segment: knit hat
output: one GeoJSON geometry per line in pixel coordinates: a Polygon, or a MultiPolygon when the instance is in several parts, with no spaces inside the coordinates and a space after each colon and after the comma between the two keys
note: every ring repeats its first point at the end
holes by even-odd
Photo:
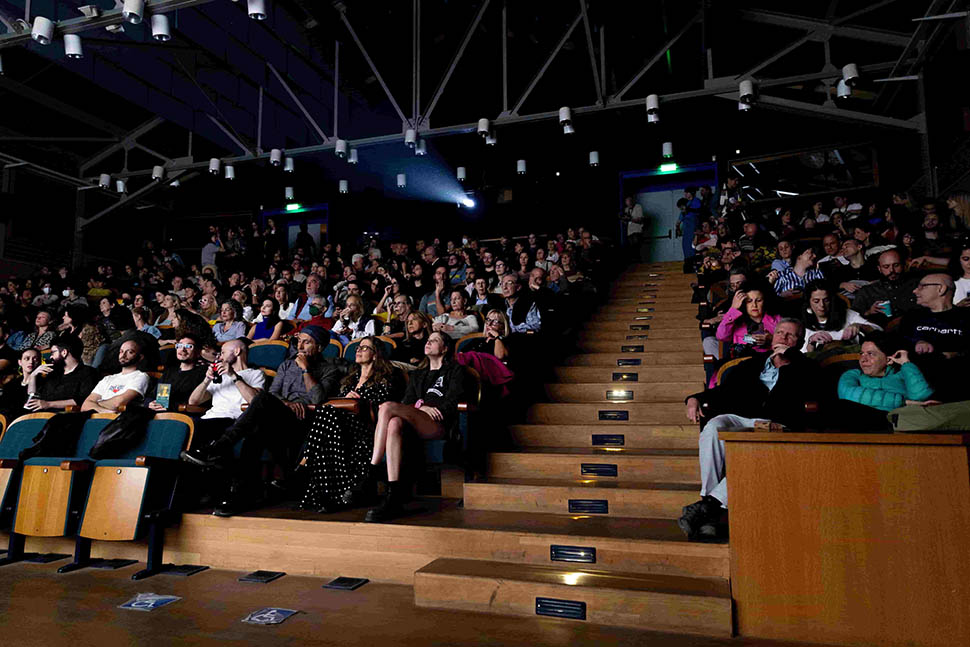
{"type": "Polygon", "coordinates": [[[307,334],[321,347],[328,345],[331,339],[330,332],[321,326],[315,325],[308,325],[299,330],[299,334],[307,334]]]}

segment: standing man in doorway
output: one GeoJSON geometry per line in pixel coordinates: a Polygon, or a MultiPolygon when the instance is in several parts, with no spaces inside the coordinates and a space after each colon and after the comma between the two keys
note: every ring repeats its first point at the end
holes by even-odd
{"type": "Polygon", "coordinates": [[[678,217],[677,234],[682,237],[682,246],[684,257],[684,273],[690,273],[694,271],[693,262],[695,252],[693,240],[702,206],[701,200],[696,197],[697,188],[693,186],[685,187],[683,199],[687,201],[685,208],[678,217]]]}
{"type": "Polygon", "coordinates": [[[642,206],[636,202],[633,196],[626,196],[624,203],[624,207],[623,211],[619,217],[621,221],[626,223],[627,244],[629,248],[630,257],[632,262],[640,262],[642,250],[642,236],[644,219],[642,206]]]}

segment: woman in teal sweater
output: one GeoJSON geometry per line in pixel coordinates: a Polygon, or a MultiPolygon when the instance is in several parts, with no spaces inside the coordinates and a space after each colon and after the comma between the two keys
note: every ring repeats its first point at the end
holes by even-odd
{"type": "Polygon", "coordinates": [[[880,336],[869,336],[862,345],[858,369],[851,369],[842,375],[838,384],[838,398],[853,402],[883,411],[888,411],[906,405],[922,405],[934,402],[929,399],[934,390],[927,382],[918,367],[909,360],[907,351],[901,350],[890,356],[885,352],[889,349],[884,338],[880,336]]]}

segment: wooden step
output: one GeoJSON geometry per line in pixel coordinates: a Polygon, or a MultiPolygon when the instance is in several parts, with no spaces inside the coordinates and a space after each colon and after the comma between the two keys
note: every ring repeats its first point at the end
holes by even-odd
{"type": "Polygon", "coordinates": [[[464,484],[464,506],[470,510],[483,510],[600,516],[678,519],[682,514],[682,508],[698,500],[700,485],[679,483],[607,482],[595,479],[570,480],[514,479],[491,478],[484,482],[464,484]],[[606,512],[597,512],[598,506],[605,506],[606,512]]]}
{"type": "MultiPolygon", "coordinates": [[[[663,322],[687,325],[697,321],[695,311],[670,311],[662,312],[655,310],[650,312],[616,312],[602,311],[590,315],[588,321],[593,323],[615,321],[628,322],[632,324],[642,323],[646,324],[663,322]]],[[[648,308],[652,306],[643,306],[648,308]]]]}
{"type": "Polygon", "coordinates": [[[688,330],[696,336],[700,335],[699,322],[693,318],[687,318],[680,316],[659,315],[650,319],[624,321],[616,320],[587,321],[581,327],[582,331],[626,332],[628,334],[648,334],[655,331],[671,331],[686,334],[688,330]]]}
{"type": "Polygon", "coordinates": [[[544,446],[563,447],[639,448],[694,449],[698,446],[698,426],[690,424],[678,425],[628,425],[621,429],[615,428],[603,429],[593,425],[564,425],[524,424],[510,426],[510,433],[515,444],[520,447],[540,447],[544,446]]]}
{"type": "Polygon", "coordinates": [[[669,339],[686,340],[700,340],[700,333],[697,326],[677,328],[661,328],[654,330],[645,330],[633,331],[628,327],[624,330],[587,330],[579,333],[577,339],[581,341],[587,340],[594,341],[616,341],[634,343],[649,340],[669,339]]]}
{"type": "Polygon", "coordinates": [[[728,637],[732,635],[732,606],[728,581],[718,578],[693,578],[653,575],[617,575],[602,571],[542,566],[526,566],[495,562],[446,558],[436,560],[415,573],[414,597],[416,606],[422,607],[487,613],[504,616],[535,617],[540,609],[539,598],[581,602],[585,621],[592,624],[728,637]]]}
{"type": "Polygon", "coordinates": [[[669,313],[683,313],[684,318],[693,318],[693,315],[697,313],[698,304],[693,304],[688,301],[675,301],[658,303],[652,300],[646,299],[640,304],[634,303],[615,305],[608,303],[599,309],[596,314],[632,314],[669,313]]]}
{"type": "Polygon", "coordinates": [[[683,424],[687,422],[685,405],[681,402],[640,404],[634,403],[539,403],[530,406],[527,415],[527,422],[536,424],[594,424],[606,427],[619,426],[630,424],[683,424]],[[612,413],[618,413],[617,418],[610,418],[612,413]]]}
{"type": "Polygon", "coordinates": [[[691,382],[702,382],[706,379],[703,367],[696,361],[692,364],[656,366],[658,365],[625,368],[611,367],[579,367],[575,366],[557,367],[553,369],[555,379],[562,383],[608,383],[612,384],[635,383],[651,383],[680,381],[691,382]]]}
{"type": "Polygon", "coordinates": [[[527,447],[514,452],[493,452],[489,454],[488,473],[490,477],[514,479],[595,479],[610,482],[621,480],[628,482],[663,482],[693,484],[699,479],[698,454],[697,449],[634,449],[618,448],[606,449],[546,447],[527,447]]]}
{"type": "Polygon", "coordinates": [[[702,353],[696,351],[671,351],[632,353],[588,353],[571,356],[562,361],[564,366],[607,366],[635,370],[640,367],[691,364],[699,365],[702,360],[702,353]]]}
{"type": "Polygon", "coordinates": [[[614,295],[605,302],[604,308],[616,308],[622,306],[655,305],[658,309],[674,305],[681,305],[685,304],[692,305],[696,308],[697,304],[691,304],[690,297],[686,297],[682,295],[667,295],[655,293],[638,293],[626,295],[614,295]]]}
{"type": "Polygon", "coordinates": [[[599,403],[626,402],[642,403],[647,402],[683,402],[688,396],[704,389],[703,380],[642,383],[637,382],[619,383],[548,383],[544,388],[547,398],[553,402],[595,402],[599,403]]]}
{"type": "Polygon", "coordinates": [[[696,352],[695,361],[702,360],[703,348],[699,333],[692,339],[654,339],[623,341],[579,341],[577,347],[582,351],[592,353],[629,353],[638,354],[655,352],[674,351],[682,352],[687,351],[696,352]]]}

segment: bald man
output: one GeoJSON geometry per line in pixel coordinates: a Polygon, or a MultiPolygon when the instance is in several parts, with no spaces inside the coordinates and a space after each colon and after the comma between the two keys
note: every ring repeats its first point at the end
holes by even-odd
{"type": "Polygon", "coordinates": [[[149,385],[149,376],[138,369],[138,365],[141,361],[143,356],[140,344],[132,339],[123,343],[119,350],[118,361],[121,368],[120,372],[103,378],[80,406],[82,411],[93,411],[103,413],[114,413],[122,406],[142,399],[149,385]]]}

